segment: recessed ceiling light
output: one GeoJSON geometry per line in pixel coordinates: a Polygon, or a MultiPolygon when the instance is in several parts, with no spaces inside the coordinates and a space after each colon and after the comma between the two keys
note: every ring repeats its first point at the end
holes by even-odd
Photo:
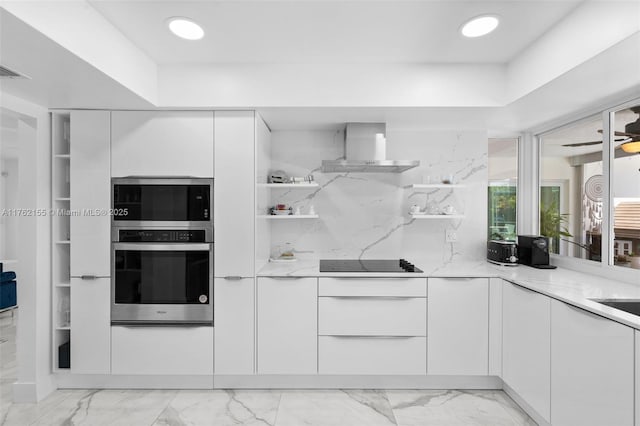
{"type": "Polygon", "coordinates": [[[181,17],[172,17],[167,20],[168,27],[173,34],[184,39],[191,40],[197,40],[201,39],[204,35],[204,31],[201,26],[196,23],[192,20],[187,18],[181,17]]]}
{"type": "Polygon", "coordinates": [[[470,38],[479,37],[488,34],[496,29],[499,24],[499,20],[497,16],[493,15],[483,15],[474,18],[470,20],[463,25],[461,29],[461,33],[465,36],[470,38]]]}

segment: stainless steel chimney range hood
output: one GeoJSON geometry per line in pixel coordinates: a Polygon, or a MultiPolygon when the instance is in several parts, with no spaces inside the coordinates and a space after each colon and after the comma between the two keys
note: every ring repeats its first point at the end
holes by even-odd
{"type": "Polygon", "coordinates": [[[420,165],[419,160],[389,160],[385,158],[386,148],[385,143],[386,123],[347,123],[345,131],[344,151],[346,159],[334,160],[322,160],[322,173],[400,173],[420,165]]]}

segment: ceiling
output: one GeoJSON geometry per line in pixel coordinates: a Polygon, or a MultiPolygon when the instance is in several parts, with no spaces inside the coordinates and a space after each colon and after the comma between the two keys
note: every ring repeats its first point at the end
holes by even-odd
{"type": "Polygon", "coordinates": [[[202,1],[129,1],[89,0],[90,4],[136,45],[158,64],[185,63],[462,63],[506,63],[535,41],[575,8],[582,0],[460,1],[456,0],[370,1],[322,1],[316,0],[202,1]],[[468,19],[487,12],[501,16],[501,24],[495,32],[485,37],[467,39],[460,35],[459,28],[468,19]],[[196,42],[178,39],[167,31],[166,19],[175,16],[189,17],[202,24],[206,37],[196,42]]]}

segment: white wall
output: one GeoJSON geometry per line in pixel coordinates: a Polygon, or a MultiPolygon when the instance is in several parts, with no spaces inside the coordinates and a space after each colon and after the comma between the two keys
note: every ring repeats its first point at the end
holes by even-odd
{"type": "MultiPolygon", "coordinates": [[[[0,209],[10,209],[18,207],[18,158],[0,158],[0,209]]],[[[0,259],[9,259],[13,260],[17,259],[18,235],[18,226],[17,217],[13,216],[6,216],[2,215],[0,218],[0,259]]]]}
{"type": "Polygon", "coordinates": [[[640,154],[628,157],[620,158],[615,159],[612,169],[613,188],[612,193],[613,198],[633,198],[640,199],[640,154]]]}
{"type": "Polygon", "coordinates": [[[214,107],[218,108],[251,106],[256,107],[347,107],[358,106],[409,107],[414,106],[423,107],[436,106],[440,107],[499,106],[504,105],[504,67],[500,65],[433,64],[201,64],[163,65],[158,69],[159,105],[166,106],[214,107]]]}
{"type": "Polygon", "coordinates": [[[272,135],[272,168],[296,176],[303,176],[312,173],[321,187],[314,192],[288,191],[273,192],[272,203],[281,202],[301,207],[304,214],[312,204],[321,218],[316,221],[271,221],[272,247],[291,242],[300,258],[406,258],[422,268],[433,269],[451,260],[479,260],[484,258],[487,220],[487,137],[485,131],[425,130],[408,130],[387,127],[387,159],[416,159],[421,161],[421,167],[399,174],[320,173],[322,159],[337,159],[343,155],[343,133],[339,131],[274,131],[272,135]],[[450,204],[467,216],[462,220],[412,220],[407,213],[411,205],[418,204],[424,208],[428,197],[442,205],[450,204]],[[405,184],[421,183],[425,175],[435,176],[452,174],[468,187],[454,192],[444,191],[404,189],[405,184]],[[449,227],[457,228],[459,241],[454,244],[445,243],[445,229],[449,227]]]}
{"type": "MultiPolygon", "coordinates": [[[[583,2],[563,20],[552,28],[509,63],[507,72],[508,98],[513,101],[542,86],[640,31],[640,5],[637,1],[597,0],[583,2]]],[[[638,50],[629,52],[629,56],[638,58],[638,50]]]]}
{"type": "MultiPolygon", "coordinates": [[[[20,242],[18,249],[18,303],[19,301],[17,337],[18,380],[14,385],[14,400],[18,402],[34,402],[42,399],[55,389],[55,383],[51,371],[51,288],[50,265],[50,218],[45,216],[20,217],[18,224],[20,242]]],[[[49,208],[51,204],[50,190],[51,164],[49,115],[46,108],[4,93],[0,98],[0,106],[26,117],[19,121],[19,191],[18,204],[20,208],[28,209],[49,208]]]]}

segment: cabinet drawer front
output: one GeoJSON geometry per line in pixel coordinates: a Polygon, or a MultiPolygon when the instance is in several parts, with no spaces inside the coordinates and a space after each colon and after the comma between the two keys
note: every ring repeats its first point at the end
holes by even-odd
{"type": "Polygon", "coordinates": [[[319,296],[394,296],[423,297],[427,297],[427,291],[426,278],[341,278],[328,277],[319,279],[319,296]]]}
{"type": "Polygon", "coordinates": [[[351,337],[319,336],[319,374],[357,374],[392,375],[426,375],[426,337],[351,337]]]}
{"type": "Polygon", "coordinates": [[[356,297],[319,297],[319,335],[326,335],[416,336],[426,336],[426,314],[427,304],[425,298],[356,297]]]}
{"type": "Polygon", "coordinates": [[[162,375],[213,375],[213,327],[122,327],[111,327],[112,345],[112,374],[137,375],[141,374],[162,375]]]}

